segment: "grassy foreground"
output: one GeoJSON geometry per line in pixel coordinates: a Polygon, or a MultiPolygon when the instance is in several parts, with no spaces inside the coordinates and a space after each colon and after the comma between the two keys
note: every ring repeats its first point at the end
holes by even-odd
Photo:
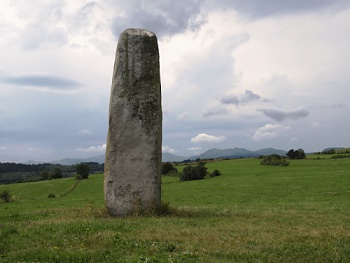
{"type": "Polygon", "coordinates": [[[103,175],[94,175],[76,185],[73,178],[32,183],[8,185],[0,185],[0,192],[7,190],[17,198],[15,202],[0,204],[0,262],[350,262],[350,158],[342,159],[303,160],[291,161],[288,167],[261,166],[258,159],[241,159],[207,163],[209,170],[219,169],[223,176],[197,181],[181,182],[176,177],[164,177],[162,186],[163,200],[172,206],[171,213],[166,216],[132,216],[124,218],[112,218],[105,214],[103,198],[103,175]],[[56,198],[46,198],[51,193],[55,194],[56,198]]]}

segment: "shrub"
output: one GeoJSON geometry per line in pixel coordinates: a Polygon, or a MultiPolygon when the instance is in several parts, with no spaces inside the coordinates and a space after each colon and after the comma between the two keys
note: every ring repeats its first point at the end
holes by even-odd
{"type": "Polygon", "coordinates": [[[169,176],[179,176],[178,170],[176,169],[172,170],[166,175],[169,176]]]}
{"type": "Polygon", "coordinates": [[[198,176],[198,179],[204,179],[204,178],[207,174],[207,168],[205,167],[205,163],[204,161],[200,161],[197,165],[196,168],[198,176]]]}
{"type": "Polygon", "coordinates": [[[166,163],[162,163],[161,170],[161,174],[164,175],[173,174],[177,174],[177,170],[173,165],[173,164],[169,162],[164,162],[166,163]]]}
{"type": "Polygon", "coordinates": [[[287,156],[291,159],[302,159],[306,158],[306,156],[304,150],[299,148],[300,149],[296,150],[292,149],[288,151],[287,156]]]}
{"type": "Polygon", "coordinates": [[[205,166],[205,162],[202,161],[198,163],[197,166],[193,166],[187,165],[183,170],[180,177],[180,180],[183,181],[197,180],[204,179],[204,178],[207,174],[207,169],[205,166]]]}
{"type": "Polygon", "coordinates": [[[336,153],[335,149],[330,149],[322,151],[322,154],[335,154],[336,153]]]}
{"type": "Polygon", "coordinates": [[[339,155],[334,155],[330,158],[335,159],[346,158],[350,158],[350,154],[346,155],[347,154],[337,154],[339,155]]]}
{"type": "Polygon", "coordinates": [[[216,169],[216,170],[213,171],[210,175],[210,177],[214,177],[219,176],[221,175],[220,171],[216,169]]]}
{"type": "Polygon", "coordinates": [[[10,191],[4,190],[1,194],[0,192],[0,197],[3,203],[4,201],[4,203],[12,201],[12,197],[9,192],[10,191]]]}
{"type": "Polygon", "coordinates": [[[273,155],[268,155],[264,157],[260,164],[263,165],[280,166],[288,166],[289,164],[289,162],[285,159],[287,158],[280,158],[282,157],[276,154],[271,154],[273,155]]]}
{"type": "Polygon", "coordinates": [[[181,174],[180,179],[182,181],[187,181],[194,180],[196,179],[193,179],[197,177],[197,173],[195,167],[193,166],[187,165],[183,170],[181,174]]]}
{"type": "Polygon", "coordinates": [[[56,196],[52,193],[50,193],[47,198],[55,198],[56,196]]]}

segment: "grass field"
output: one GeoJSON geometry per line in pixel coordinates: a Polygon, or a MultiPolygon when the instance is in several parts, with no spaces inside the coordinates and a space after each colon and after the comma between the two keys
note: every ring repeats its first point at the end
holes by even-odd
{"type": "Polygon", "coordinates": [[[105,214],[103,196],[103,175],[91,175],[88,180],[76,182],[73,178],[22,184],[0,185],[0,192],[7,190],[15,196],[16,202],[0,204],[0,262],[350,262],[350,158],[342,159],[311,159],[290,161],[290,165],[286,167],[261,166],[259,159],[239,159],[207,163],[208,170],[220,169],[222,176],[196,181],[182,182],[176,177],[164,177],[162,186],[163,200],[171,205],[170,214],[163,216],[132,216],[124,218],[112,218],[105,214]],[[55,194],[56,198],[46,198],[51,193],[55,194]]]}

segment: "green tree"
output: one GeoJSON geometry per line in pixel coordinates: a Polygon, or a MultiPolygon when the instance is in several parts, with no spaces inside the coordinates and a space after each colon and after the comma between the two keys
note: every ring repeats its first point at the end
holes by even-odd
{"type": "Polygon", "coordinates": [[[197,180],[204,179],[204,178],[207,174],[207,169],[205,166],[205,162],[202,161],[198,163],[197,166],[193,166],[187,165],[183,170],[180,176],[180,180],[183,181],[197,180]]]}
{"type": "Polygon", "coordinates": [[[177,169],[173,166],[173,164],[169,162],[164,162],[166,163],[162,163],[161,169],[161,173],[162,175],[166,175],[170,173],[177,173],[177,169]]]}
{"type": "Polygon", "coordinates": [[[88,164],[84,163],[79,163],[81,164],[76,165],[76,170],[77,174],[81,176],[82,179],[87,179],[89,175],[90,171],[90,168],[88,164]]]}
{"type": "Polygon", "coordinates": [[[205,163],[204,161],[200,161],[197,165],[196,167],[197,173],[197,179],[204,179],[204,178],[207,174],[207,167],[205,167],[205,163]]]}
{"type": "Polygon", "coordinates": [[[181,174],[180,179],[182,181],[186,181],[195,180],[195,179],[197,176],[197,171],[195,167],[193,166],[187,165],[183,170],[181,174]]]}
{"type": "Polygon", "coordinates": [[[51,176],[52,180],[53,179],[63,178],[62,171],[59,167],[55,167],[51,176]]]}
{"type": "Polygon", "coordinates": [[[46,170],[44,170],[40,172],[40,178],[44,180],[48,180],[50,176],[49,172],[46,170]]]}
{"type": "Polygon", "coordinates": [[[287,154],[288,158],[293,159],[302,159],[306,158],[306,155],[303,149],[299,148],[298,150],[294,150],[294,149],[289,150],[287,154]]]}

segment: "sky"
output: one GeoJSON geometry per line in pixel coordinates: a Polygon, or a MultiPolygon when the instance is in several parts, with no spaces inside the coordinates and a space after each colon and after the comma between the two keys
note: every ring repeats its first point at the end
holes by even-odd
{"type": "Polygon", "coordinates": [[[253,150],[270,147],[285,150],[301,148],[308,152],[320,151],[328,147],[349,147],[350,75],[350,0],[252,0],[248,1],[232,0],[128,0],[71,1],[65,0],[0,0],[0,162],[52,161],[67,158],[84,158],[104,154],[108,129],[108,108],[115,52],[120,33],[127,28],[139,27],[152,31],[157,35],[160,53],[163,118],[163,151],[182,156],[192,156],[213,148],[225,149],[238,147],[253,150]]]}

